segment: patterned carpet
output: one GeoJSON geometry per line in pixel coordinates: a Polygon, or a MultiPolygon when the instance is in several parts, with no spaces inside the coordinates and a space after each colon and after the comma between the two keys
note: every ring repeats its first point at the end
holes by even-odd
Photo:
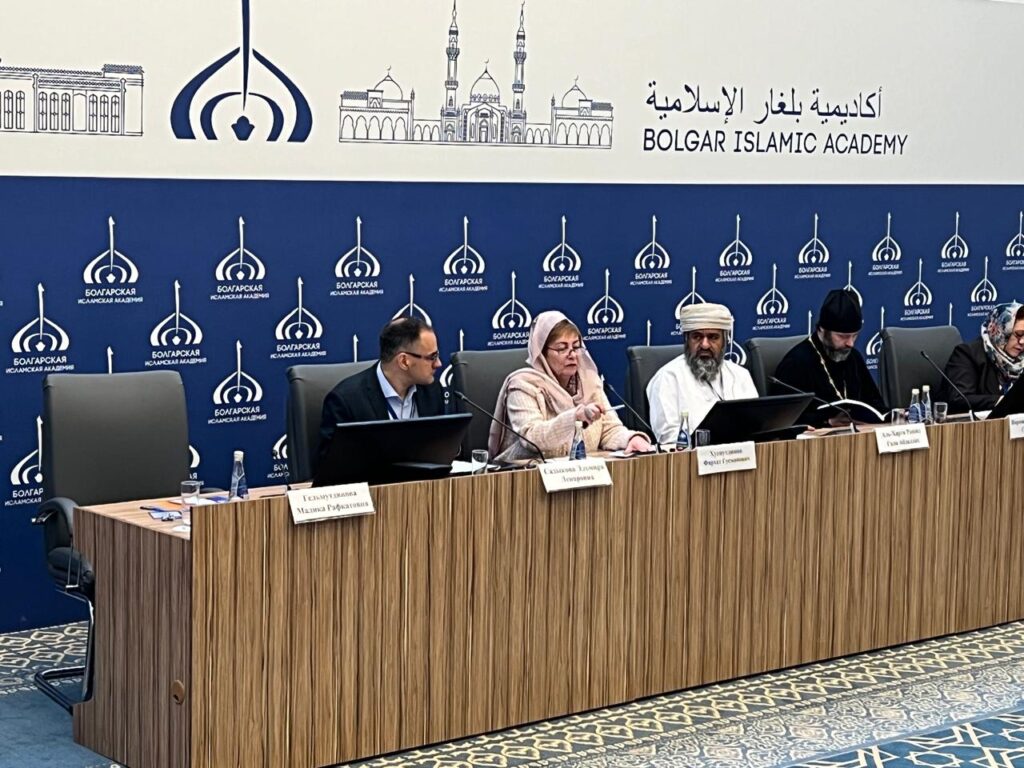
{"type": "MultiPolygon", "coordinates": [[[[855,768],[893,768],[897,766],[1004,768],[1024,765],[1024,622],[675,694],[546,723],[358,763],[359,768],[519,768],[634,768],[639,766],[855,768]]],[[[71,742],[71,718],[32,687],[31,676],[37,667],[75,663],[83,653],[85,634],[81,624],[0,636],[0,766],[84,768],[107,768],[113,764],[71,742]]]]}

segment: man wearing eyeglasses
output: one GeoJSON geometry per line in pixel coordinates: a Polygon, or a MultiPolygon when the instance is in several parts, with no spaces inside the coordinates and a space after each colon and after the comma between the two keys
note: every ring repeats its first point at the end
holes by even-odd
{"type": "Polygon", "coordinates": [[[402,317],[391,320],[383,327],[379,335],[380,361],[362,372],[341,381],[325,398],[321,423],[318,459],[326,453],[337,424],[370,421],[398,420],[443,415],[446,409],[445,399],[439,382],[435,380],[434,373],[441,365],[436,335],[430,326],[418,318],[402,317]]]}
{"type": "Polygon", "coordinates": [[[650,381],[646,390],[650,406],[650,419],[659,443],[670,443],[675,441],[679,431],[682,413],[687,412],[690,429],[696,429],[717,401],[756,398],[758,394],[749,371],[725,359],[725,351],[730,343],[734,322],[730,310],[721,304],[701,303],[684,307],[680,312],[680,326],[684,340],[684,353],[661,368],[650,381]]]}

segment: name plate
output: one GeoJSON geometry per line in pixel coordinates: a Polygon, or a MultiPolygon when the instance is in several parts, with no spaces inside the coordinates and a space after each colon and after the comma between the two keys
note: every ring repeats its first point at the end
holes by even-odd
{"type": "Polygon", "coordinates": [[[1010,415],[1007,419],[1009,427],[1009,440],[1016,440],[1024,438],[1024,414],[1010,415]]]}
{"type": "Polygon", "coordinates": [[[894,453],[917,450],[929,450],[929,444],[925,424],[911,424],[897,426],[881,427],[874,430],[879,454],[894,453]]]}
{"type": "Polygon", "coordinates": [[[751,441],[746,442],[700,447],[696,449],[698,475],[702,476],[729,472],[750,470],[757,469],[756,461],[755,444],[751,441]]]}
{"type": "Polygon", "coordinates": [[[287,495],[294,524],[300,524],[349,517],[375,514],[375,510],[367,482],[326,487],[287,491],[287,495]]]}
{"type": "Polygon", "coordinates": [[[549,493],[594,487],[611,486],[612,480],[608,471],[606,460],[601,458],[592,458],[583,460],[561,461],[549,461],[539,465],[539,470],[545,489],[549,493]]]}

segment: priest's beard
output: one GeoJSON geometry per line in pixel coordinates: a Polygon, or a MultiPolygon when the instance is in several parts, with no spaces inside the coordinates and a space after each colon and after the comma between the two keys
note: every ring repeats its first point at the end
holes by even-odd
{"type": "Polygon", "coordinates": [[[695,378],[700,382],[710,383],[718,377],[724,356],[724,348],[722,354],[716,356],[713,354],[707,357],[701,357],[699,354],[691,356],[688,346],[685,353],[688,365],[695,378]]]}
{"type": "Polygon", "coordinates": [[[833,345],[829,332],[826,331],[821,335],[820,340],[828,358],[835,362],[842,362],[848,359],[852,351],[852,348],[839,348],[833,345]]]}

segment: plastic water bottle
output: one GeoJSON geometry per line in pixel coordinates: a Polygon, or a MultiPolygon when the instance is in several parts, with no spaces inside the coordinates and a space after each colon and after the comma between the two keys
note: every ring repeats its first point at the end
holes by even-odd
{"type": "Polygon", "coordinates": [[[676,441],[676,451],[682,451],[688,450],[691,446],[691,436],[689,426],[688,412],[685,411],[680,413],[680,425],[676,441]]]}
{"type": "Polygon", "coordinates": [[[243,461],[244,457],[244,452],[240,450],[235,450],[233,456],[233,465],[231,474],[230,495],[230,499],[247,499],[249,494],[247,486],[243,461]]]}
{"type": "Polygon", "coordinates": [[[922,390],[922,398],[921,402],[923,421],[926,424],[934,424],[934,418],[932,404],[932,399],[930,391],[930,385],[923,385],[922,390]]]}
{"type": "Polygon", "coordinates": [[[912,388],[911,401],[907,413],[907,423],[923,423],[923,410],[921,402],[920,391],[918,388],[912,388]]]}
{"type": "Polygon", "coordinates": [[[583,434],[583,422],[578,420],[574,424],[574,433],[570,447],[568,458],[571,460],[581,460],[586,459],[586,451],[585,442],[583,434]]]}

